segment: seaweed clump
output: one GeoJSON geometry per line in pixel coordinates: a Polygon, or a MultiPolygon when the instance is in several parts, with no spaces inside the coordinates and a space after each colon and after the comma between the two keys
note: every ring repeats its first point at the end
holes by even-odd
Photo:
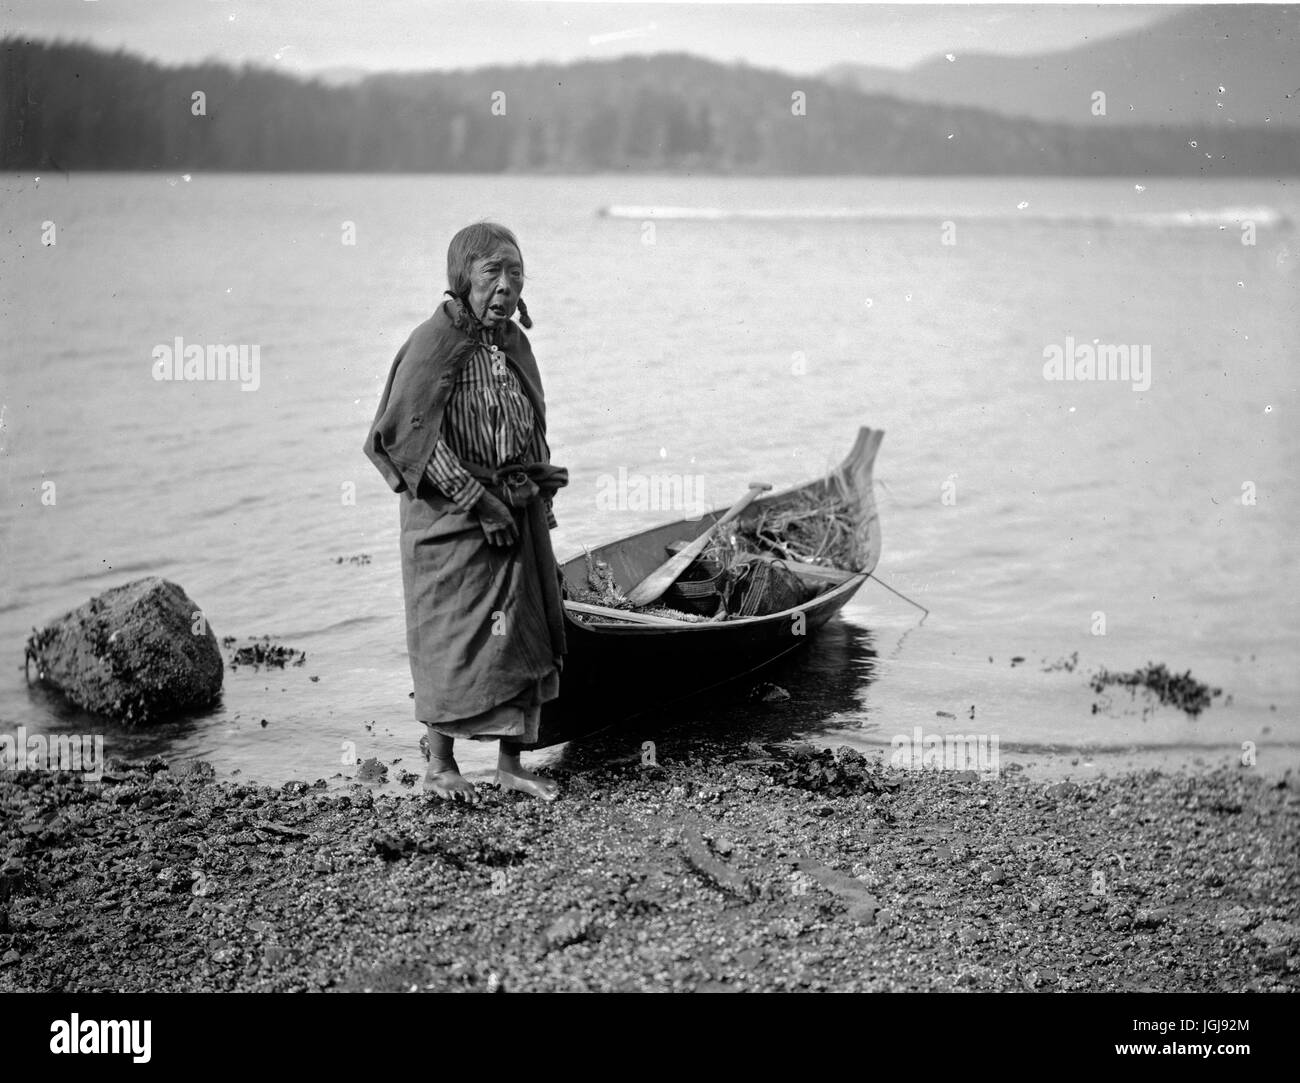
{"type": "Polygon", "coordinates": [[[1194,718],[1211,705],[1213,698],[1222,695],[1222,689],[1214,688],[1192,677],[1189,670],[1182,674],[1171,673],[1164,664],[1149,663],[1145,668],[1126,673],[1109,671],[1103,668],[1091,678],[1091,688],[1099,694],[1109,685],[1128,686],[1135,694],[1137,688],[1144,687],[1156,695],[1162,705],[1172,705],[1194,718]]]}
{"type": "MultiPolygon", "coordinates": [[[[307,653],[271,641],[270,636],[266,636],[260,641],[255,641],[249,645],[237,648],[230,659],[232,670],[241,666],[252,666],[256,669],[267,668],[284,668],[288,665],[301,666],[305,663],[307,653]]],[[[227,646],[233,645],[234,637],[227,637],[222,643],[227,646]]]]}
{"type": "Polygon", "coordinates": [[[765,770],[776,783],[828,797],[845,797],[860,793],[877,794],[893,791],[897,785],[886,782],[861,753],[842,745],[837,754],[828,749],[816,749],[802,745],[791,748],[769,745],[764,748],[776,758],[765,770]]]}

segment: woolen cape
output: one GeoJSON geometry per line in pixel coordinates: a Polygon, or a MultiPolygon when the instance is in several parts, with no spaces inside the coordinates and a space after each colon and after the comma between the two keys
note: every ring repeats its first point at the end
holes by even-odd
{"type": "MultiPolygon", "coordinates": [[[[394,359],[364,451],[401,499],[401,545],[408,651],[414,683],[416,719],[439,724],[469,718],[506,702],[563,665],[564,621],[557,570],[541,495],[514,511],[520,538],[510,549],[489,545],[474,514],[460,511],[425,478],[424,471],[442,431],[443,417],[459,371],[478,346],[476,321],[459,300],[451,297],[411,334],[394,359]]],[[[545,404],[539,372],[525,333],[509,320],[500,328],[498,343],[531,402],[537,424],[545,436],[545,404]]],[[[564,470],[531,463],[530,472],[549,493],[566,479],[564,470]]]]}

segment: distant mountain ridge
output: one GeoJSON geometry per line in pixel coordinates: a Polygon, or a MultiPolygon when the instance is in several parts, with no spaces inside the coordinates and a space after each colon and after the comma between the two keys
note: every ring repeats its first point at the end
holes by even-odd
{"type": "Polygon", "coordinates": [[[672,54],[553,64],[481,68],[467,71],[370,75],[356,84],[332,85],[254,67],[209,63],[167,67],[121,52],[8,38],[0,41],[4,59],[0,108],[0,169],[45,169],[576,173],[615,171],[763,174],[966,175],[1300,175],[1300,141],[1275,128],[1164,129],[1120,125],[1074,126],[1011,119],[969,106],[918,104],[790,74],[672,54]]]}
{"type": "Polygon", "coordinates": [[[1058,123],[1219,127],[1272,125],[1300,128],[1300,7],[1288,5],[1215,5],[1179,12],[1156,23],[1113,38],[1062,51],[1022,57],[982,53],[936,57],[904,71],[840,63],[822,73],[829,81],[868,93],[887,94],[910,101],[968,105],[1007,115],[1058,123]],[[1095,118],[1090,110],[1094,90],[1106,93],[1106,118],[1095,118]]]}

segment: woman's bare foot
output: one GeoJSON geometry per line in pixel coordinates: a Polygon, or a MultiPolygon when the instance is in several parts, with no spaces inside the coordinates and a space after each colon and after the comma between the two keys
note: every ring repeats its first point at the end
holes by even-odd
{"type": "Polygon", "coordinates": [[[444,800],[459,801],[472,805],[477,802],[477,793],[473,785],[460,774],[454,760],[442,762],[431,761],[427,769],[423,784],[423,791],[444,800]]]}
{"type": "Polygon", "coordinates": [[[548,802],[557,799],[559,795],[558,783],[552,780],[520,768],[509,770],[498,767],[496,783],[505,790],[515,790],[548,802]]]}
{"type": "Polygon", "coordinates": [[[556,799],[559,795],[559,785],[554,781],[526,770],[522,767],[518,754],[508,753],[503,746],[499,755],[496,782],[504,790],[515,790],[548,802],[556,799]]]}

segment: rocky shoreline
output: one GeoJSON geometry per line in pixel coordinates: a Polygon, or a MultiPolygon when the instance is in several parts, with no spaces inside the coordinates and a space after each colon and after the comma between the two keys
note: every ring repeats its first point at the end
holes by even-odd
{"type": "Polygon", "coordinates": [[[1037,782],[1012,771],[987,780],[966,772],[903,772],[844,749],[832,755],[804,745],[693,746],[688,757],[654,764],[593,762],[556,769],[563,796],[550,806],[484,785],[475,809],[350,785],[298,782],[276,789],[216,780],[207,764],[114,763],[98,784],[69,773],[0,772],[0,991],[689,990],[1295,991],[1300,988],[1300,793],[1292,776],[1267,779],[1248,768],[1189,773],[1133,773],[1081,782],[1037,782]]]}

